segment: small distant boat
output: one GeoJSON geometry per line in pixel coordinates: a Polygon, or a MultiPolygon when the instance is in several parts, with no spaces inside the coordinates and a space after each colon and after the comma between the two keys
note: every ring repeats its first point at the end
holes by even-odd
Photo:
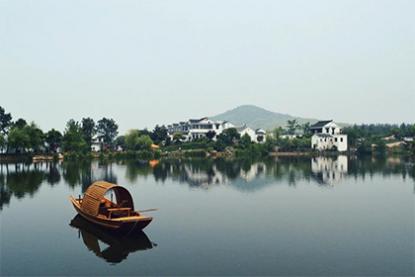
{"type": "Polygon", "coordinates": [[[139,211],[135,211],[132,196],[126,188],[103,181],[98,181],[89,186],[85,193],[83,198],[80,197],[77,199],[70,195],[70,200],[78,213],[80,215],[91,222],[112,230],[125,230],[129,231],[136,230],[142,230],[151,222],[153,218],[148,216],[142,215],[139,211]],[[115,196],[115,202],[105,197],[109,193],[113,193],[115,196]]]}

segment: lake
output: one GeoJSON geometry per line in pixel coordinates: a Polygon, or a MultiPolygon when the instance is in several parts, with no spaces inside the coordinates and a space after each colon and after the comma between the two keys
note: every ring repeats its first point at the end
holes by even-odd
{"type": "Polygon", "coordinates": [[[335,157],[295,158],[280,158],[257,161],[241,160],[229,161],[223,160],[163,161],[152,167],[147,163],[127,161],[111,162],[74,162],[0,165],[1,250],[0,275],[342,275],[407,276],[415,274],[415,214],[414,209],[415,167],[413,162],[397,158],[369,158],[361,159],[339,156],[335,157]],[[104,231],[78,217],[68,199],[70,195],[79,196],[94,180],[105,180],[125,186],[132,194],[137,209],[159,208],[152,214],[154,221],[140,234],[119,237],[104,231]]]}

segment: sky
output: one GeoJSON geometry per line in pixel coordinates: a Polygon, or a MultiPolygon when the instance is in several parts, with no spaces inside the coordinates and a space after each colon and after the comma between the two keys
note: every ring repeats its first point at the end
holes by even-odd
{"type": "Polygon", "coordinates": [[[215,115],[244,104],[253,104],[272,111],[310,118],[333,119],[340,122],[357,123],[386,123],[415,122],[415,0],[361,0],[225,1],[180,1],[67,0],[57,1],[0,0],[0,105],[15,118],[21,117],[36,122],[44,131],[54,127],[62,131],[68,119],[112,117],[118,122],[121,132],[134,128],[152,128],[156,124],[165,124],[190,118],[215,115]]]}

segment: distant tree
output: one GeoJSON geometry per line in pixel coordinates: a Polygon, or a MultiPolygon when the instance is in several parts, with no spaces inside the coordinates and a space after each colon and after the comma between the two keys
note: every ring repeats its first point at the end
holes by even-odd
{"type": "Polygon", "coordinates": [[[147,135],[151,137],[153,135],[151,131],[150,131],[146,128],[142,129],[139,130],[140,135],[147,135]]]}
{"type": "Polygon", "coordinates": [[[2,135],[6,135],[7,134],[10,127],[11,127],[12,121],[12,117],[10,113],[6,113],[4,108],[0,106],[0,132],[2,135]]]}
{"type": "Polygon", "coordinates": [[[234,128],[229,128],[225,130],[217,137],[217,140],[222,142],[224,145],[229,146],[230,146],[234,144],[240,139],[240,135],[236,129],[234,128]]]}
{"type": "Polygon", "coordinates": [[[206,135],[206,136],[209,140],[213,140],[215,138],[216,134],[216,132],[211,130],[207,132],[206,135]]]}
{"type": "Polygon", "coordinates": [[[137,145],[138,150],[151,150],[151,147],[153,143],[152,139],[147,135],[143,135],[138,138],[137,145]]]}
{"type": "Polygon", "coordinates": [[[292,135],[296,133],[295,132],[299,125],[298,124],[297,120],[295,119],[291,120],[288,120],[287,123],[287,127],[288,133],[292,135]]]}
{"type": "Polygon", "coordinates": [[[25,120],[21,118],[19,118],[15,123],[14,121],[13,126],[18,128],[22,128],[27,125],[27,124],[26,120],[25,120]]]}
{"type": "Polygon", "coordinates": [[[58,131],[54,129],[52,129],[46,133],[46,137],[45,140],[48,145],[48,148],[49,152],[56,152],[59,147],[61,147],[62,141],[62,134],[58,131]]]}
{"type": "Polygon", "coordinates": [[[115,140],[115,145],[117,148],[120,147],[124,150],[126,149],[125,136],[121,135],[123,136],[118,136],[115,140]]]}
{"type": "Polygon", "coordinates": [[[89,148],[91,148],[93,136],[96,134],[96,130],[95,123],[93,119],[88,117],[89,118],[83,118],[82,121],[82,129],[83,137],[89,148]]]}
{"type": "Polygon", "coordinates": [[[44,147],[45,137],[42,130],[33,122],[29,125],[27,125],[23,128],[28,134],[30,139],[28,140],[30,141],[29,146],[32,150],[33,152],[37,153],[44,147]]]}
{"type": "Polygon", "coordinates": [[[175,133],[173,136],[173,142],[177,144],[177,143],[181,143],[184,137],[183,134],[178,132],[179,133],[175,133]]]}
{"type": "Polygon", "coordinates": [[[84,139],[83,135],[82,128],[78,122],[72,119],[67,122],[67,125],[63,136],[62,143],[63,150],[69,152],[79,152],[88,151],[88,147],[87,144],[84,139]]]}
{"type": "Polygon", "coordinates": [[[275,140],[279,139],[279,138],[284,131],[282,127],[278,127],[274,129],[273,132],[274,139],[277,139],[275,140]]]}
{"type": "Polygon", "coordinates": [[[6,141],[5,137],[1,132],[0,135],[0,152],[1,154],[6,146],[6,141]]]}
{"type": "Polygon", "coordinates": [[[305,136],[306,134],[306,136],[311,134],[311,131],[310,126],[311,128],[310,122],[307,122],[303,124],[302,123],[301,128],[303,132],[305,136]]]}
{"type": "Polygon", "coordinates": [[[160,126],[156,125],[156,126],[151,134],[151,138],[154,142],[158,144],[164,141],[165,141],[168,136],[168,132],[166,127],[164,126],[160,126]]]}
{"type": "Polygon", "coordinates": [[[140,136],[140,131],[138,130],[130,130],[125,136],[125,143],[126,149],[131,150],[137,150],[136,148],[137,142],[138,144],[138,139],[140,136]]]}
{"type": "Polygon", "coordinates": [[[97,131],[98,135],[102,138],[104,143],[108,146],[112,146],[113,142],[116,137],[118,133],[118,126],[113,119],[107,119],[105,117],[98,121],[97,127],[97,131]]]}
{"type": "Polygon", "coordinates": [[[141,150],[151,150],[151,146],[153,143],[149,135],[141,135],[141,134],[139,130],[131,130],[126,134],[125,139],[125,145],[128,150],[136,151],[141,150]]]}
{"type": "Polygon", "coordinates": [[[8,145],[9,149],[15,149],[16,153],[22,153],[27,151],[25,150],[29,148],[31,143],[29,133],[23,128],[14,127],[10,129],[8,136],[8,145]]]}
{"type": "Polygon", "coordinates": [[[251,138],[248,134],[244,134],[241,138],[239,144],[242,149],[246,149],[253,144],[252,143],[251,138]]]}

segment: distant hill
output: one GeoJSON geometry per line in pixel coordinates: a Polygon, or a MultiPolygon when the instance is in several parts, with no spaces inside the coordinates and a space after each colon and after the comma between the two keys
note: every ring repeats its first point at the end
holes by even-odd
{"type": "Polygon", "coordinates": [[[308,122],[315,123],[318,119],[310,119],[297,117],[286,114],[277,113],[269,111],[259,107],[252,105],[244,105],[236,108],[210,118],[214,120],[221,120],[228,121],[238,126],[245,124],[252,128],[261,128],[266,130],[270,130],[279,127],[286,127],[287,123],[287,120],[291,120],[296,119],[300,123],[304,123],[308,122]]]}

